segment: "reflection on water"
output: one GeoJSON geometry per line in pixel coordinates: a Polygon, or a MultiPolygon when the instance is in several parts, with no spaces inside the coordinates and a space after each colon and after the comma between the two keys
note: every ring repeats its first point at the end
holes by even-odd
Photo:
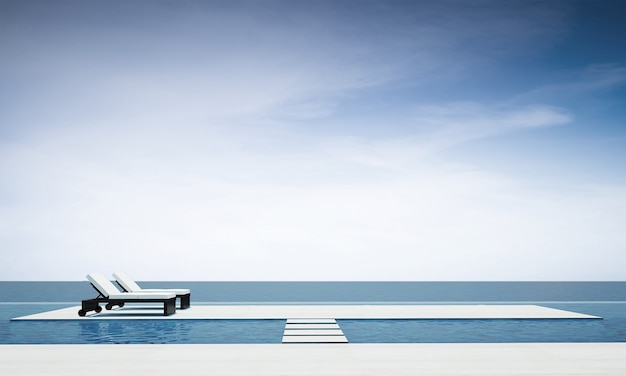
{"type": "Polygon", "coordinates": [[[493,343],[516,342],[626,342],[626,302],[612,302],[610,303],[572,303],[540,304],[548,307],[582,313],[602,317],[602,320],[593,319],[511,320],[337,320],[349,341],[353,343],[443,343],[447,342],[458,343],[493,343]]]}
{"type": "Polygon", "coordinates": [[[80,326],[80,332],[79,336],[85,343],[189,343],[191,339],[192,326],[185,322],[179,320],[164,322],[159,322],[143,320],[112,320],[110,321],[101,320],[89,322],[77,322],[80,326]]]}
{"type": "Polygon", "coordinates": [[[352,343],[490,343],[523,342],[589,342],[626,341],[626,337],[615,332],[609,333],[605,330],[607,324],[601,320],[569,319],[534,320],[518,320],[497,319],[493,320],[337,320],[347,338],[352,343]]]}
{"type": "Polygon", "coordinates": [[[0,333],[0,343],[27,344],[162,344],[187,343],[280,343],[286,320],[94,320],[91,321],[12,321],[0,333]]]}

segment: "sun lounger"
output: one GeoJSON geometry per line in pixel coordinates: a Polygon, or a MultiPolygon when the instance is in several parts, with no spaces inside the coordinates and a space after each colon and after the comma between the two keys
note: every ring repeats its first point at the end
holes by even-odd
{"type": "Polygon", "coordinates": [[[96,298],[83,300],[82,307],[78,312],[79,316],[85,316],[87,312],[92,311],[99,313],[102,309],[99,304],[106,303],[106,309],[109,310],[116,306],[123,307],[126,302],[156,303],[163,303],[163,312],[166,317],[176,312],[176,294],[164,292],[120,292],[104,275],[95,273],[87,275],[87,278],[93,287],[99,294],[96,298]]]}
{"type": "Polygon", "coordinates": [[[147,292],[174,293],[176,297],[180,299],[180,309],[184,309],[189,308],[190,304],[190,289],[144,289],[139,286],[133,279],[126,274],[121,272],[117,272],[112,274],[118,284],[124,291],[129,292],[147,292]]]}

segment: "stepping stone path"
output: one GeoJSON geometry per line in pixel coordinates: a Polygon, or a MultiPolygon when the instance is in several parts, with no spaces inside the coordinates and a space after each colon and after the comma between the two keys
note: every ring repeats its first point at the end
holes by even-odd
{"type": "Polygon", "coordinates": [[[335,319],[328,319],[312,318],[310,319],[287,319],[283,337],[282,343],[348,343],[347,339],[337,323],[335,319]]]}

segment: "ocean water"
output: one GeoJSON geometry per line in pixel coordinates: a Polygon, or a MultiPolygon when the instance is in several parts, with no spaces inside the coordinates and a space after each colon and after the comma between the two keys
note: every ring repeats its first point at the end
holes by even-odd
{"type": "MultiPolygon", "coordinates": [[[[626,282],[139,282],[145,288],[190,288],[192,292],[192,304],[434,304],[533,304],[601,316],[603,320],[339,320],[337,321],[351,343],[524,342],[626,342],[626,282]]],[[[97,295],[87,282],[0,282],[0,343],[47,343],[281,343],[285,320],[159,320],[73,321],[64,322],[54,321],[9,321],[15,317],[78,305],[81,300],[97,295]]]]}
{"type": "MultiPolygon", "coordinates": [[[[479,302],[570,301],[626,301],[626,282],[195,282],[178,282],[138,282],[143,288],[188,288],[192,290],[194,301],[216,303],[220,302],[243,303],[281,303],[322,302],[341,303],[378,302],[382,303],[399,302],[479,302]]],[[[93,288],[86,282],[0,282],[0,302],[77,302],[95,294],[93,288]]]]}

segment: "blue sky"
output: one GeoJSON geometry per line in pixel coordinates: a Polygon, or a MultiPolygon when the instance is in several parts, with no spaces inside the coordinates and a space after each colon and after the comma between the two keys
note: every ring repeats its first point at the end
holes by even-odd
{"type": "Polygon", "coordinates": [[[89,272],[125,271],[140,280],[625,280],[626,258],[626,67],[626,1],[292,1],[0,1],[0,235],[2,280],[80,280],[89,272]]]}

